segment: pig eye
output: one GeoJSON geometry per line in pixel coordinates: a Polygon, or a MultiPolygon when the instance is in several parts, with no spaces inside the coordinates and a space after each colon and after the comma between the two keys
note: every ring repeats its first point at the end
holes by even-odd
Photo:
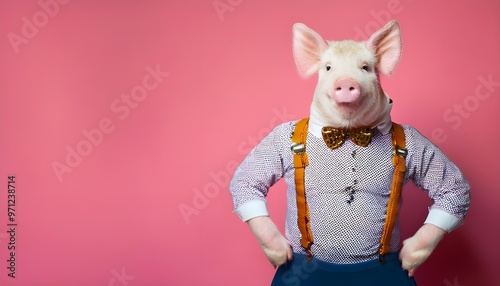
{"type": "Polygon", "coordinates": [[[330,65],[326,65],[326,69],[328,72],[331,68],[331,66],[330,65]]]}
{"type": "Polygon", "coordinates": [[[362,69],[368,72],[370,71],[370,67],[366,64],[365,63],[362,67],[362,69]]]}

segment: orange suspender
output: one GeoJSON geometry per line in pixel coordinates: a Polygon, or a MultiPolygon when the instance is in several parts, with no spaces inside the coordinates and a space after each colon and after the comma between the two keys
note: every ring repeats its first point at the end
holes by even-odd
{"type": "Polygon", "coordinates": [[[392,233],[396,220],[399,207],[399,202],[406,169],[406,158],[407,152],[405,140],[405,135],[403,129],[400,125],[393,123],[392,134],[392,141],[394,149],[393,152],[393,159],[394,171],[389,200],[388,202],[386,218],[380,242],[379,255],[379,259],[382,263],[385,259],[385,254],[390,253],[390,242],[392,233]]]}
{"type": "MultiPolygon", "coordinates": [[[[302,237],[300,241],[302,246],[305,250],[307,259],[311,260],[313,256],[311,250],[311,246],[314,242],[310,226],[309,208],[306,200],[305,187],[305,179],[304,175],[305,168],[308,164],[308,160],[306,152],[306,139],[308,131],[308,124],[309,118],[304,118],[297,123],[292,137],[292,145],[291,149],[294,154],[295,180],[298,218],[298,224],[302,237]]],[[[404,132],[400,125],[393,123],[392,141],[394,149],[393,163],[395,167],[390,195],[387,208],[387,214],[380,243],[379,256],[379,260],[383,262],[386,254],[390,252],[390,244],[391,236],[396,220],[399,207],[399,201],[406,168],[405,158],[407,153],[404,132]]]]}
{"type": "Polygon", "coordinates": [[[293,143],[291,148],[294,156],[295,181],[298,218],[298,225],[302,235],[301,244],[306,251],[306,256],[308,260],[312,260],[311,246],[313,242],[313,238],[310,226],[310,218],[308,205],[306,201],[305,188],[305,181],[304,174],[305,168],[308,164],[308,158],[305,151],[306,143],[306,139],[308,131],[308,118],[304,118],[297,123],[292,138],[293,143]]]}

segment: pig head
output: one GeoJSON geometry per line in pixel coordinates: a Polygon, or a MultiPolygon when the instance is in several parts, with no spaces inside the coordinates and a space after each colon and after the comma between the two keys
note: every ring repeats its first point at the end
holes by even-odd
{"type": "Polygon", "coordinates": [[[393,20],[377,31],[365,42],[358,42],[350,40],[336,41],[326,41],[317,33],[303,24],[297,22],[293,27],[293,54],[300,75],[305,78],[318,72],[318,80],[310,110],[310,121],[321,126],[329,126],[341,128],[374,127],[383,122],[385,118],[389,116],[391,107],[390,100],[384,93],[379,82],[379,74],[390,76],[398,63],[401,53],[401,36],[398,22],[393,20]]]}

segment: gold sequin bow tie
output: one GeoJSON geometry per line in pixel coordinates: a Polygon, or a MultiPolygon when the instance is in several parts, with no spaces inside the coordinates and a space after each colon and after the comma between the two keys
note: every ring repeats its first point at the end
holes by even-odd
{"type": "Polygon", "coordinates": [[[370,143],[372,135],[372,129],[368,127],[359,128],[353,129],[344,129],[329,127],[322,127],[322,135],[324,140],[326,144],[329,148],[334,149],[340,146],[344,143],[347,138],[350,138],[352,142],[360,146],[365,147],[370,143]]]}

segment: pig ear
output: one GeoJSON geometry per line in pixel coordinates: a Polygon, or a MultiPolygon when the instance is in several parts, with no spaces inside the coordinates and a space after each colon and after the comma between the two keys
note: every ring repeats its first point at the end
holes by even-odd
{"type": "Polygon", "coordinates": [[[322,53],[328,48],[328,44],[324,41],[320,35],[302,23],[296,23],[293,27],[293,54],[298,71],[301,76],[305,78],[310,76],[319,70],[320,66],[320,61],[322,53]]]}
{"type": "Polygon", "coordinates": [[[402,46],[400,30],[398,22],[394,20],[389,22],[382,28],[374,33],[366,43],[366,47],[374,53],[378,61],[377,66],[377,70],[384,75],[390,76],[394,70],[401,56],[402,46]]]}

